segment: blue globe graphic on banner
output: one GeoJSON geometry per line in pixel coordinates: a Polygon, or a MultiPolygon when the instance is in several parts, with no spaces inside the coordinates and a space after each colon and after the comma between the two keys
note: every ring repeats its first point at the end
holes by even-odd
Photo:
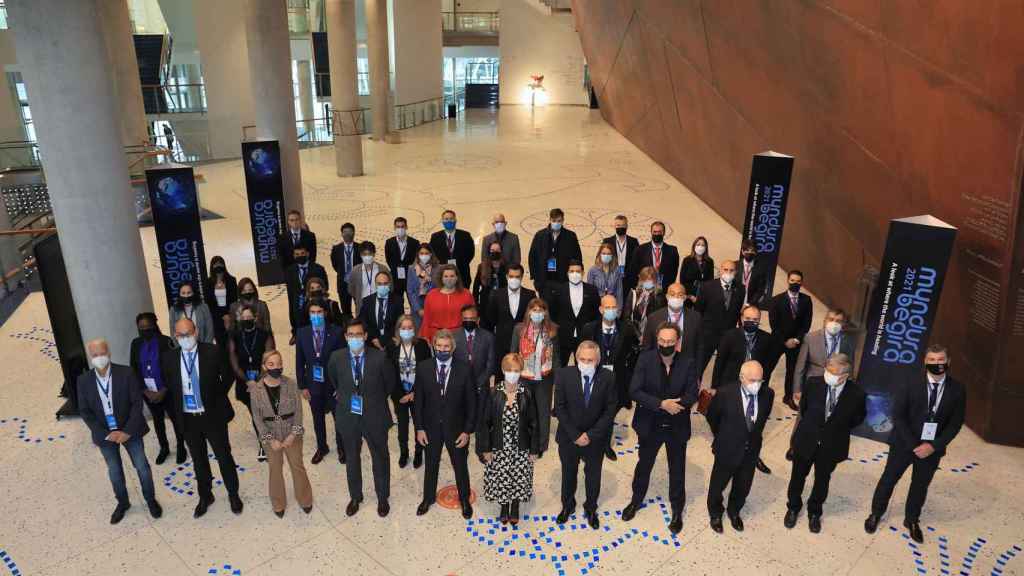
{"type": "Polygon", "coordinates": [[[157,191],[155,195],[156,201],[161,212],[168,213],[181,213],[186,212],[193,208],[193,195],[190,190],[188,184],[177,177],[169,176],[159,180],[157,183],[157,191]]]}
{"type": "Polygon", "coordinates": [[[268,177],[276,174],[278,170],[278,160],[276,156],[270,153],[265,148],[256,148],[250,152],[247,162],[250,174],[259,177],[268,177]]]}

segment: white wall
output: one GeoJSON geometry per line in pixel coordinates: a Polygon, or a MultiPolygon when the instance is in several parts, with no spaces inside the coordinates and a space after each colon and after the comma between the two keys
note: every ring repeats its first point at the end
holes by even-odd
{"type": "Polygon", "coordinates": [[[208,106],[208,136],[211,155],[215,158],[231,158],[241,156],[242,126],[255,124],[255,120],[249,75],[249,67],[244,14],[245,0],[218,0],[214,2],[202,2],[202,8],[196,11],[196,30],[201,59],[208,106]]]}
{"type": "Polygon", "coordinates": [[[442,57],[441,0],[394,0],[393,38],[394,48],[394,104],[399,105],[436,98],[442,96],[442,57]]]}
{"type": "Polygon", "coordinates": [[[500,58],[500,51],[497,46],[445,46],[443,49],[443,58],[500,58]]]}
{"type": "Polygon", "coordinates": [[[545,75],[543,83],[549,104],[588,105],[588,96],[583,86],[584,57],[578,34],[575,30],[572,13],[543,14],[527,4],[532,0],[502,0],[500,12],[501,19],[499,41],[501,63],[500,104],[530,104],[529,92],[526,88],[532,74],[545,75]]]}

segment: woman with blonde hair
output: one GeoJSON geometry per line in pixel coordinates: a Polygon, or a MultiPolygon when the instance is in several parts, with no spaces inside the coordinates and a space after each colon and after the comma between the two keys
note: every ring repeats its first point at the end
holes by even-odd
{"type": "Polygon", "coordinates": [[[654,268],[649,265],[639,270],[637,286],[630,291],[623,306],[623,316],[632,322],[638,334],[644,334],[648,316],[654,311],[667,306],[667,301],[657,282],[657,274],[654,268]]]}
{"type": "Polygon", "coordinates": [[[542,298],[535,298],[527,304],[527,312],[524,321],[514,326],[510,352],[518,352],[524,361],[521,376],[522,385],[531,389],[537,408],[538,425],[540,437],[539,450],[540,457],[547,450],[549,443],[553,377],[555,368],[560,366],[560,352],[557,334],[558,326],[551,321],[548,304],[542,298]]]}
{"type": "Polygon", "coordinates": [[[617,302],[622,303],[622,285],[623,279],[616,261],[616,253],[614,245],[609,242],[603,242],[599,248],[593,265],[587,273],[587,283],[594,285],[597,289],[600,297],[607,295],[615,296],[617,302]]]}

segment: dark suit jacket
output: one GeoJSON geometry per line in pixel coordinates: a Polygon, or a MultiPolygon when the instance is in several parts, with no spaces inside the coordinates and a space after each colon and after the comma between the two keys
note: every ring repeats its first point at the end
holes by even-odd
{"type": "Polygon", "coordinates": [[[769,311],[769,321],[773,334],[780,344],[791,338],[796,338],[802,342],[805,336],[810,330],[812,322],[813,306],[810,297],[802,292],[798,294],[797,314],[794,316],[791,311],[788,291],[776,295],[772,299],[769,311]]]}
{"type": "Polygon", "coordinates": [[[763,431],[772,408],[774,391],[763,383],[758,394],[758,410],[754,426],[748,430],[741,397],[740,384],[734,381],[718,389],[708,408],[706,417],[714,437],[712,448],[716,461],[721,461],[727,468],[734,469],[741,464],[746,453],[750,451],[755,457],[759,454],[763,440],[763,431]]]}
{"type": "MultiPolygon", "coordinates": [[[[742,328],[734,328],[725,332],[720,341],[712,379],[712,387],[716,389],[726,383],[738,381],[740,368],[746,358],[746,341],[744,332],[742,328]]],[[[762,364],[766,380],[768,381],[778,359],[778,343],[772,335],[758,328],[752,358],[762,364]]]]}
{"type": "MultiPolygon", "coordinates": [[[[142,410],[143,398],[140,385],[131,367],[112,363],[107,367],[111,372],[111,389],[113,412],[119,430],[133,437],[141,437],[150,431],[142,410]]],[[[77,377],[77,399],[80,416],[90,430],[93,443],[100,447],[111,431],[107,426],[105,414],[98,389],[95,370],[88,370],[77,377]]]]}
{"type": "Polygon", "coordinates": [[[489,379],[496,371],[495,337],[492,333],[482,328],[477,328],[474,335],[474,342],[472,354],[473,362],[470,366],[468,350],[468,343],[465,330],[460,327],[453,331],[455,342],[454,357],[471,367],[471,378],[477,393],[482,393],[489,388],[489,379]]]}
{"type": "MultiPolygon", "coordinates": [[[[763,308],[767,307],[770,303],[770,292],[773,288],[769,283],[769,279],[771,271],[768,262],[763,258],[757,257],[754,261],[749,280],[746,286],[746,291],[749,302],[763,308]]],[[[736,281],[743,283],[744,262],[741,256],[737,261],[736,281]]]]}
{"type": "MultiPolygon", "coordinates": [[[[286,228],[284,232],[278,236],[277,243],[277,248],[280,262],[283,270],[294,264],[293,250],[294,246],[290,231],[286,228]]],[[[309,258],[311,262],[316,262],[317,247],[316,234],[305,228],[300,229],[299,245],[306,248],[309,254],[309,258]]]]}
{"type": "MultiPolygon", "coordinates": [[[[400,398],[406,394],[400,378],[400,368],[399,363],[401,351],[400,345],[394,343],[392,338],[388,340],[389,344],[386,348],[388,360],[393,366],[396,385],[392,394],[393,400],[397,403],[400,398]]],[[[433,357],[431,347],[427,341],[416,336],[413,341],[413,352],[418,363],[433,357]]],[[[412,391],[417,390],[418,380],[413,385],[412,391]]]]}
{"type": "MultiPolygon", "coordinates": [[[[648,299],[648,303],[646,309],[647,316],[649,316],[655,311],[667,306],[667,300],[664,294],[657,290],[654,295],[648,299]]],[[[622,312],[625,317],[632,319],[634,310],[636,294],[636,290],[631,290],[624,298],[625,302],[623,305],[622,312]]]]}
{"type": "Polygon", "coordinates": [[[428,358],[417,365],[416,384],[413,415],[416,431],[426,431],[429,442],[455,441],[459,434],[464,433],[471,435],[476,431],[476,416],[478,401],[476,387],[472,379],[469,366],[458,359],[453,359],[451,363],[446,390],[443,397],[437,375],[437,360],[428,358]]]}
{"type": "MultiPolygon", "coordinates": [[[[891,416],[893,428],[889,438],[891,449],[895,450],[910,451],[922,443],[921,438],[924,424],[927,420],[928,385],[925,377],[919,377],[906,384],[898,386],[893,390],[891,400],[891,416]]],[[[965,391],[962,384],[947,374],[941,399],[936,410],[936,420],[938,427],[935,440],[931,442],[935,450],[935,455],[940,458],[945,454],[947,446],[959,432],[963,424],[966,405],[965,391]]]]}
{"type": "MultiPolygon", "coordinates": [[[[633,372],[640,350],[640,341],[632,323],[620,317],[616,322],[616,336],[610,354],[616,385],[619,407],[629,408],[631,404],[629,389],[633,372]]],[[[601,318],[587,324],[583,329],[581,339],[595,341],[601,346],[604,327],[601,318]]]]}
{"type": "Polygon", "coordinates": [[[335,351],[329,359],[326,372],[328,382],[335,392],[337,400],[335,420],[343,436],[363,433],[376,438],[380,441],[386,441],[387,432],[394,422],[387,401],[396,386],[396,377],[393,365],[387,358],[385,353],[367,344],[364,349],[363,376],[359,390],[363,400],[363,415],[359,416],[351,413],[351,399],[356,390],[354,384],[349,350],[345,348],[335,351]]]}
{"type": "Polygon", "coordinates": [[[579,242],[576,235],[573,231],[563,227],[559,233],[557,242],[554,247],[554,256],[556,260],[556,270],[552,272],[547,272],[547,263],[552,254],[552,245],[553,237],[549,226],[536,232],[531,242],[528,257],[528,264],[530,275],[538,292],[543,293],[547,283],[552,282],[558,283],[567,281],[567,269],[571,260],[577,260],[582,261],[582,254],[579,242]]]}
{"type": "Polygon", "coordinates": [[[339,295],[348,293],[347,288],[348,276],[352,269],[361,262],[359,248],[360,242],[354,241],[352,247],[351,267],[347,273],[344,268],[345,260],[345,245],[342,241],[331,248],[330,259],[333,269],[337,276],[338,291],[339,295]]]}
{"type": "Polygon", "coordinates": [[[311,277],[317,277],[324,280],[326,290],[329,286],[326,272],[322,266],[313,262],[310,262],[302,282],[300,282],[299,271],[299,266],[294,264],[285,269],[285,277],[289,307],[289,318],[293,333],[296,328],[302,325],[301,317],[304,311],[304,306],[299,307],[299,296],[305,294],[306,282],[311,277]]]}
{"type": "MultiPolygon", "coordinates": [[[[295,372],[297,385],[300,390],[307,389],[314,387],[313,374],[313,365],[319,363],[326,370],[327,365],[334,351],[346,348],[347,344],[341,327],[333,324],[326,324],[325,329],[325,336],[319,362],[316,357],[313,339],[313,330],[311,326],[303,326],[297,330],[295,347],[296,361],[296,367],[295,372]]],[[[326,375],[325,373],[323,385],[326,389],[326,375]]]]}
{"type": "Polygon", "coordinates": [[[618,402],[613,373],[598,367],[592,385],[591,395],[589,403],[584,402],[582,375],[576,366],[568,366],[556,370],[554,379],[555,395],[555,412],[558,422],[556,441],[560,444],[572,445],[582,433],[586,432],[590,440],[588,447],[596,451],[605,449],[618,407],[618,402]]]}
{"type": "MultiPolygon", "coordinates": [[[[503,426],[503,414],[507,397],[504,390],[486,391],[481,399],[476,434],[476,452],[480,454],[500,451],[504,447],[503,426]]],[[[519,407],[519,417],[517,435],[517,444],[520,449],[535,455],[540,455],[541,439],[535,401],[530,388],[522,385],[516,399],[519,407]]]]}
{"type": "Polygon", "coordinates": [[[821,376],[808,378],[805,383],[800,402],[800,418],[793,437],[793,452],[799,458],[810,461],[815,455],[815,451],[820,450],[822,455],[834,464],[848,459],[851,430],[859,425],[866,418],[866,394],[856,382],[848,379],[838,399],[832,415],[826,420],[826,409],[828,386],[821,376]]]}
{"type": "Polygon", "coordinates": [[[577,336],[581,334],[584,326],[599,318],[600,297],[595,286],[586,282],[582,282],[583,296],[579,315],[574,315],[569,292],[570,287],[568,282],[562,282],[555,286],[549,285],[551,297],[548,301],[552,303],[551,316],[558,326],[558,334],[566,355],[575,351],[565,347],[571,342],[575,329],[577,336]]]}
{"type": "Polygon", "coordinates": [[[668,379],[667,389],[663,384],[664,365],[657,350],[649,350],[641,353],[634,371],[630,389],[631,396],[637,403],[634,413],[632,425],[638,436],[642,438],[649,436],[662,417],[669,419],[673,435],[677,441],[687,442],[691,435],[690,407],[697,403],[699,386],[698,365],[696,361],[682,354],[676,354],[668,379]],[[661,400],[679,397],[685,409],[674,417],[661,409],[661,400]]]}
{"type": "Polygon", "coordinates": [[[536,297],[536,292],[521,286],[520,291],[519,305],[515,315],[512,314],[510,309],[507,289],[497,290],[492,291],[489,300],[489,310],[487,316],[494,325],[496,360],[500,363],[501,357],[509,351],[511,346],[512,333],[515,326],[524,320],[529,302],[536,297]]]}
{"type": "MultiPolygon", "coordinates": [[[[683,328],[681,352],[689,358],[698,359],[703,357],[702,318],[701,313],[694,309],[683,308],[683,328]]],[[[657,328],[669,319],[669,311],[666,307],[655,311],[648,316],[642,345],[646,349],[657,349],[657,328]]]]}
{"type": "Polygon", "coordinates": [[[703,324],[702,328],[705,346],[717,346],[721,339],[723,333],[736,327],[739,321],[745,295],[745,291],[741,281],[733,280],[732,285],[732,293],[728,308],[725,305],[725,296],[720,279],[713,279],[705,282],[702,286],[700,295],[694,307],[701,313],[703,324]]]}
{"type": "Polygon", "coordinates": [[[401,288],[399,295],[404,297],[404,293],[407,279],[398,280],[398,269],[406,269],[416,261],[420,245],[420,241],[411,236],[406,236],[406,250],[404,260],[401,255],[397,238],[394,236],[386,240],[384,249],[385,255],[385,260],[394,277],[395,284],[401,288]]]}
{"type": "MultiPolygon", "coordinates": [[[[235,414],[228,396],[229,391],[235,379],[227,359],[216,345],[204,343],[198,343],[199,380],[200,394],[204,408],[206,421],[212,423],[226,423],[233,419],[235,414]]],[[[184,412],[181,378],[181,360],[182,350],[178,348],[162,359],[163,363],[162,375],[168,390],[168,400],[170,408],[180,415],[184,412]]]]}
{"type": "MultiPolygon", "coordinates": [[[[660,286],[663,292],[677,279],[680,266],[680,261],[677,247],[663,242],[662,247],[661,264],[657,272],[663,277],[660,286]]],[[[637,278],[640,270],[645,267],[652,266],[654,261],[653,245],[650,241],[639,245],[632,263],[633,269],[631,273],[631,278],[637,278]]]]}
{"type": "Polygon", "coordinates": [[[359,317],[366,323],[367,335],[367,344],[375,339],[379,339],[382,345],[386,347],[392,340],[395,334],[395,327],[399,317],[404,313],[404,304],[401,297],[401,293],[396,293],[393,289],[388,297],[385,324],[381,327],[378,322],[377,308],[378,296],[374,294],[364,297],[359,310],[359,317]]]}
{"type": "MultiPolygon", "coordinates": [[[[136,377],[140,390],[146,390],[144,383],[140,357],[140,352],[143,341],[142,337],[135,337],[130,344],[130,365],[136,377]]],[[[176,347],[174,340],[163,334],[158,334],[156,337],[159,342],[158,348],[159,352],[160,365],[155,368],[161,370],[164,362],[164,358],[172,353],[176,347]]]]}
{"type": "Polygon", "coordinates": [[[455,259],[461,281],[464,287],[468,288],[471,284],[470,266],[475,253],[475,244],[473,238],[467,231],[457,228],[454,232],[454,254],[450,254],[448,249],[446,232],[442,230],[434,232],[431,236],[429,243],[435,256],[441,264],[446,264],[449,259],[455,259]]]}
{"type": "Polygon", "coordinates": [[[705,282],[711,281],[715,280],[714,275],[714,260],[710,257],[706,255],[700,263],[695,257],[689,255],[683,258],[682,264],[680,270],[679,280],[685,287],[688,295],[693,296],[699,296],[705,282]]]}
{"type": "MultiPolygon", "coordinates": [[[[623,279],[622,281],[624,294],[637,285],[637,277],[632,275],[633,271],[632,262],[639,245],[638,239],[627,234],[626,237],[626,251],[625,268],[623,272],[623,279]]],[[[601,243],[607,243],[615,247],[617,246],[616,241],[617,236],[613,235],[603,239],[601,243]]],[[[614,261],[617,266],[617,247],[614,261]]],[[[637,273],[640,270],[636,269],[637,273]]]]}

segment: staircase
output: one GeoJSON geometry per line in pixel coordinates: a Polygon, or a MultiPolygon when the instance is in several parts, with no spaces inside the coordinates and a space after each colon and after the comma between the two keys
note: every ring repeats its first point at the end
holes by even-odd
{"type": "Polygon", "coordinates": [[[169,60],[170,44],[170,36],[158,34],[134,34],[134,40],[135,50],[137,59],[145,109],[146,114],[162,114],[168,112],[168,106],[161,87],[163,72],[165,65],[169,60]]]}

